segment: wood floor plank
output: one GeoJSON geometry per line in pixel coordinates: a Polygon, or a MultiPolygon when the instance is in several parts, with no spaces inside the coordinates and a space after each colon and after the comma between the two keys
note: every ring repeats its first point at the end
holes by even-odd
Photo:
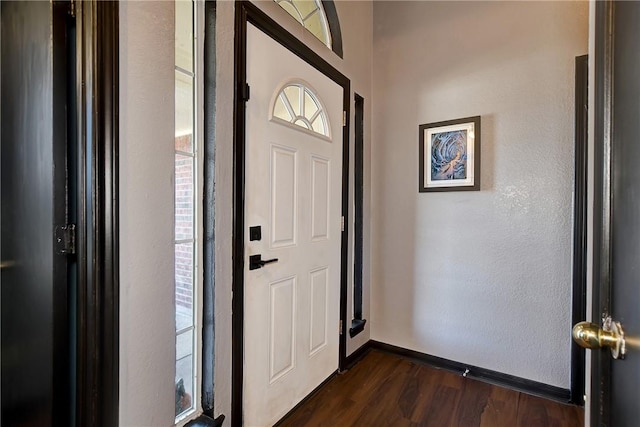
{"type": "Polygon", "coordinates": [[[364,407],[355,421],[355,425],[395,425],[388,423],[393,421],[396,425],[404,424],[404,418],[398,404],[399,396],[406,381],[411,372],[415,368],[415,364],[406,360],[400,360],[395,364],[395,368],[386,375],[384,382],[380,385],[364,407]]]}
{"type": "Polygon", "coordinates": [[[418,366],[414,375],[418,381],[418,400],[411,416],[411,420],[419,425],[422,420],[426,419],[433,397],[437,391],[439,385],[442,385],[443,380],[448,374],[447,372],[425,366],[418,366]]]}
{"type": "Polygon", "coordinates": [[[519,393],[502,387],[492,386],[490,395],[488,399],[487,405],[481,417],[480,427],[515,426],[517,422],[517,410],[519,393]]]}
{"type": "Polygon", "coordinates": [[[407,375],[398,397],[398,407],[404,418],[408,419],[410,420],[413,413],[420,398],[419,385],[419,379],[414,375],[407,375]]]}
{"type": "Polygon", "coordinates": [[[377,351],[370,352],[348,372],[336,376],[281,423],[281,427],[375,427],[382,426],[415,427],[422,426],[439,427],[582,427],[584,417],[582,408],[562,404],[464,377],[459,374],[433,368],[416,361],[377,351]]]}
{"type": "Polygon", "coordinates": [[[458,407],[455,413],[457,418],[453,424],[460,427],[478,427],[481,425],[482,417],[489,403],[489,399],[493,386],[489,384],[471,379],[464,381],[461,398],[458,404],[458,407]]]}
{"type": "Polygon", "coordinates": [[[518,406],[518,416],[516,425],[520,427],[548,427],[551,422],[548,415],[546,405],[553,403],[534,396],[520,393],[520,403],[518,406]]]}
{"type": "Polygon", "coordinates": [[[460,398],[461,390],[444,385],[439,385],[434,395],[425,418],[419,422],[419,425],[424,426],[443,426],[441,427],[452,426],[456,407],[460,398]]]}

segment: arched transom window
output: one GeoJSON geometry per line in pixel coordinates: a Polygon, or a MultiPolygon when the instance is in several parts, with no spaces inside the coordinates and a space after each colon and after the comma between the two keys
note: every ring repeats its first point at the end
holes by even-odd
{"type": "Polygon", "coordinates": [[[274,0],[301,24],[328,47],[332,50],[332,45],[331,34],[325,10],[322,4],[321,0],[274,0]]]}
{"type": "Polygon", "coordinates": [[[330,139],[330,132],[327,120],[326,114],[318,97],[309,87],[302,83],[298,82],[293,82],[285,85],[279,92],[274,103],[272,113],[273,118],[280,123],[301,128],[330,139]]]}

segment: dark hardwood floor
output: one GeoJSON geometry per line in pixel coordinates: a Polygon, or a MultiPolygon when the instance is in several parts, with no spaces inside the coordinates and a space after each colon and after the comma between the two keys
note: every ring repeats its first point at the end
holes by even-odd
{"type": "Polygon", "coordinates": [[[349,371],[332,379],[312,397],[282,422],[278,426],[367,426],[423,426],[444,427],[451,426],[470,427],[474,426],[491,427],[580,427],[584,425],[582,408],[563,404],[485,383],[442,370],[435,369],[400,357],[373,350],[349,371]]]}

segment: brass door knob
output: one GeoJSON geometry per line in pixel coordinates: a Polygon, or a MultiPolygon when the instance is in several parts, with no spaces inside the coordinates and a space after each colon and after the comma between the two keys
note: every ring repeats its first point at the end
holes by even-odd
{"type": "Polygon", "coordinates": [[[621,324],[612,320],[611,317],[607,317],[603,323],[603,328],[596,324],[589,322],[579,322],[573,328],[573,338],[576,343],[585,348],[590,349],[597,349],[606,347],[610,348],[614,359],[624,359],[626,352],[626,348],[624,334],[621,324]]]}

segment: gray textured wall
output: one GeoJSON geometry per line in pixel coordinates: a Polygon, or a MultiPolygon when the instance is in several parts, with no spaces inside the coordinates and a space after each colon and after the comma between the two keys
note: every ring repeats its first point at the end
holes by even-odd
{"type": "Polygon", "coordinates": [[[174,256],[174,90],[174,2],[120,2],[120,176],[120,348],[119,421],[121,426],[172,426],[175,415],[175,355],[174,256]]]}
{"type": "Polygon", "coordinates": [[[573,148],[574,57],[587,53],[588,27],[588,3],[576,2],[374,2],[374,11],[372,191],[372,338],[441,357],[566,388],[570,386],[570,328],[573,148]],[[418,124],[482,115],[481,192],[418,193],[418,124]]]}

